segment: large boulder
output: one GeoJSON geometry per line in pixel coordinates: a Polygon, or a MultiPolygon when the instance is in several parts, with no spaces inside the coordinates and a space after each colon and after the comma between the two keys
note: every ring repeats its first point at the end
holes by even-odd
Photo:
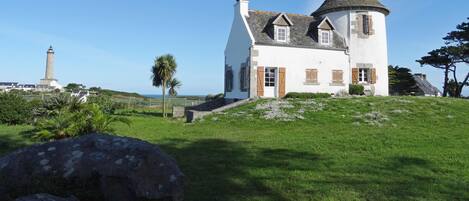
{"type": "Polygon", "coordinates": [[[66,197],[73,195],[81,200],[90,201],[141,201],[145,200],[166,201],[179,201],[183,199],[183,176],[174,159],[164,153],[155,145],[135,139],[97,134],[92,134],[73,139],[67,139],[29,147],[18,150],[0,159],[0,199],[9,201],[22,196],[45,192],[66,197]]]}
{"type": "Polygon", "coordinates": [[[67,198],[62,198],[54,196],[47,194],[35,194],[37,195],[33,195],[20,198],[19,198],[14,201],[80,201],[73,197],[67,198]]]}

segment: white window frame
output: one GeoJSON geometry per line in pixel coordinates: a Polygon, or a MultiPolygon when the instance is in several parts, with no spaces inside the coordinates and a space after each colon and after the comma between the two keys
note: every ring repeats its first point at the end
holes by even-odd
{"type": "Polygon", "coordinates": [[[332,44],[332,31],[328,30],[320,30],[319,33],[319,38],[318,36],[320,44],[326,46],[331,46],[332,44]],[[325,42],[324,34],[327,34],[328,36],[327,42],[326,40],[325,42]]]}
{"type": "Polygon", "coordinates": [[[289,32],[289,27],[287,26],[275,26],[275,37],[276,41],[285,43],[288,42],[289,32]],[[284,37],[282,40],[280,34],[280,30],[284,31],[285,33],[284,37]]]}
{"type": "Polygon", "coordinates": [[[276,87],[277,83],[276,85],[277,73],[277,69],[272,67],[269,67],[265,68],[264,85],[266,87],[276,87]]]}
{"type": "Polygon", "coordinates": [[[369,68],[359,68],[359,80],[358,80],[360,84],[369,84],[370,82],[371,77],[370,72],[371,74],[371,69],[369,68]]]}

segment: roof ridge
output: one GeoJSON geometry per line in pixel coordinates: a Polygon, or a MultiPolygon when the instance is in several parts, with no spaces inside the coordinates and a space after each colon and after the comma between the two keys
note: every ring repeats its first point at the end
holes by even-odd
{"type": "Polygon", "coordinates": [[[257,10],[250,10],[248,11],[258,13],[275,14],[285,14],[291,16],[295,16],[306,17],[315,19],[316,17],[308,15],[302,14],[293,13],[281,12],[273,11],[257,10]]]}

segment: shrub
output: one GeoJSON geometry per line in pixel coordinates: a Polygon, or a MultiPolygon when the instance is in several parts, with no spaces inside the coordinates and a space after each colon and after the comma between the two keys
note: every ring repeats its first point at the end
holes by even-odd
{"type": "Polygon", "coordinates": [[[292,98],[305,99],[309,99],[326,98],[330,98],[331,96],[331,94],[325,93],[306,93],[290,92],[284,97],[287,98],[292,98]]]}
{"type": "Polygon", "coordinates": [[[56,115],[50,118],[43,118],[37,123],[34,131],[33,138],[43,140],[55,140],[79,136],[94,133],[110,133],[115,130],[110,125],[116,122],[121,122],[130,125],[130,120],[126,118],[114,116],[107,114],[96,104],[83,104],[79,111],[70,111],[69,108],[64,108],[56,112],[56,115]]]}
{"type": "Polygon", "coordinates": [[[32,118],[32,106],[27,100],[20,96],[16,94],[10,93],[0,93],[0,124],[9,124],[11,125],[29,123],[32,118]]]}
{"type": "Polygon", "coordinates": [[[350,84],[349,87],[349,93],[352,95],[364,95],[364,86],[356,84],[350,84]]]}
{"type": "Polygon", "coordinates": [[[211,101],[224,98],[224,94],[222,93],[214,95],[210,94],[205,97],[206,102],[207,101],[211,101]]]}
{"type": "Polygon", "coordinates": [[[101,109],[104,113],[109,114],[114,114],[117,109],[121,109],[125,108],[125,105],[126,104],[113,102],[111,96],[103,95],[99,95],[97,96],[93,96],[89,97],[88,102],[88,103],[97,104],[101,109]]]}

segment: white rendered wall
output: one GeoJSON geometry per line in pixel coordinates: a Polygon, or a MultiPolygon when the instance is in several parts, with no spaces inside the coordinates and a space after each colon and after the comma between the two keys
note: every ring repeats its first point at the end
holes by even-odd
{"type": "Polygon", "coordinates": [[[356,20],[356,16],[364,13],[357,13],[357,11],[341,11],[325,14],[333,23],[337,31],[343,35],[347,39],[347,43],[349,47],[350,55],[351,59],[350,64],[351,64],[350,68],[356,68],[357,64],[364,63],[373,64],[373,68],[375,68],[377,72],[377,83],[373,85],[368,85],[364,88],[373,89],[376,95],[387,96],[389,95],[388,64],[387,38],[386,21],[386,17],[383,13],[375,11],[365,11],[368,15],[372,15],[374,34],[369,36],[368,38],[360,38],[356,32],[355,34],[352,30],[356,26],[351,22],[356,20]]]}
{"type": "Polygon", "coordinates": [[[348,91],[348,85],[350,82],[349,73],[350,75],[350,70],[348,61],[349,57],[345,53],[345,51],[319,49],[297,48],[288,47],[266,46],[256,45],[253,49],[258,50],[259,54],[257,58],[258,66],[267,67],[286,67],[286,79],[285,83],[286,87],[286,93],[293,92],[331,93],[336,93],[341,90],[345,90],[348,91]],[[318,69],[318,79],[319,85],[311,85],[305,84],[306,78],[306,69],[318,69]],[[340,86],[331,85],[332,81],[332,70],[343,70],[344,85],[340,86]]]}
{"type": "Polygon", "coordinates": [[[246,62],[250,56],[250,49],[253,43],[253,38],[248,27],[246,19],[244,17],[247,13],[248,6],[244,4],[247,2],[241,2],[241,4],[236,2],[235,9],[235,13],[233,22],[232,27],[225,52],[225,64],[231,66],[233,70],[233,91],[225,93],[225,98],[236,99],[243,99],[248,98],[248,91],[244,92],[240,91],[240,79],[239,75],[241,64],[246,62]]]}

